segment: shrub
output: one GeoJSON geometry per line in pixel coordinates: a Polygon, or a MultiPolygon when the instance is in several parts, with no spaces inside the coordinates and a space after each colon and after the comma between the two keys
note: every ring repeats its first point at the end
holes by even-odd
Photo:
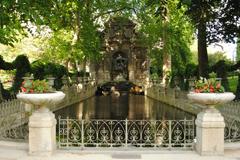
{"type": "Polygon", "coordinates": [[[15,92],[15,94],[18,90],[19,91],[21,84],[23,80],[22,78],[26,73],[30,72],[31,69],[29,60],[28,60],[27,56],[23,55],[18,55],[20,56],[17,56],[15,60],[14,60],[12,64],[13,64],[14,68],[16,68],[16,73],[14,78],[14,82],[12,88],[13,92],[15,92]]]}

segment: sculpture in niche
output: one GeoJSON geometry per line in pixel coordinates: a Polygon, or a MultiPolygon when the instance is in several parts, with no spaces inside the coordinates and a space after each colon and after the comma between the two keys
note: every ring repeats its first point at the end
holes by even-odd
{"type": "Polygon", "coordinates": [[[114,69],[112,70],[118,71],[122,71],[127,68],[127,58],[122,57],[121,54],[118,54],[115,60],[113,60],[113,67],[114,69]]]}
{"type": "Polygon", "coordinates": [[[112,58],[112,78],[117,81],[127,80],[128,78],[128,59],[124,57],[123,53],[119,52],[121,53],[115,53],[112,58]]]}

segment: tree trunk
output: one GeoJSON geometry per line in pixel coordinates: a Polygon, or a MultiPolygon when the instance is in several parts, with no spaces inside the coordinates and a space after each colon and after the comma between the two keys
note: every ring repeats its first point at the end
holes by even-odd
{"type": "Polygon", "coordinates": [[[69,64],[70,60],[68,58],[65,62],[65,66],[67,71],[69,72],[69,64]]]}
{"type": "Polygon", "coordinates": [[[239,35],[237,42],[237,50],[236,61],[240,61],[240,37],[239,35]]]}
{"type": "Polygon", "coordinates": [[[199,74],[201,77],[205,77],[208,78],[208,58],[207,49],[206,32],[206,22],[200,21],[199,25],[198,26],[198,36],[197,34],[198,40],[198,58],[199,70],[199,74]]]}
{"type": "Polygon", "coordinates": [[[168,52],[167,54],[167,51],[164,51],[163,60],[163,83],[165,86],[168,85],[171,71],[171,56],[168,52]]]}
{"type": "Polygon", "coordinates": [[[170,80],[169,77],[170,79],[171,67],[171,55],[168,51],[167,46],[168,41],[167,43],[168,34],[167,36],[167,30],[169,22],[168,15],[166,15],[167,18],[165,20],[163,24],[164,25],[163,30],[163,44],[164,42],[163,51],[163,76],[162,83],[166,88],[170,80]]]}

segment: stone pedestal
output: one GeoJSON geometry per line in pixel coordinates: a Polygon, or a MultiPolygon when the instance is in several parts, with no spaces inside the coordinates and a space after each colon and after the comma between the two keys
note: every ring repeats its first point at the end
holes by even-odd
{"type": "Polygon", "coordinates": [[[201,155],[223,155],[224,153],[224,129],[225,125],[223,116],[221,114],[217,109],[213,108],[209,108],[204,111],[198,114],[197,117],[195,124],[196,122],[197,132],[196,130],[197,138],[196,151],[201,155]]]}
{"type": "Polygon", "coordinates": [[[44,110],[36,111],[30,116],[29,123],[29,153],[30,155],[43,156],[48,156],[52,154],[56,148],[56,121],[55,117],[53,113],[47,109],[44,110]]]}

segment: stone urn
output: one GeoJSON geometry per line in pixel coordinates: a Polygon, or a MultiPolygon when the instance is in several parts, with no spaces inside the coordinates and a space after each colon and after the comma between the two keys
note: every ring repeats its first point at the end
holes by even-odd
{"type": "Polygon", "coordinates": [[[191,92],[186,96],[192,101],[200,104],[206,106],[206,107],[202,112],[198,113],[197,118],[195,122],[196,126],[196,151],[201,155],[223,155],[224,153],[224,129],[225,127],[224,118],[221,114],[215,107],[216,105],[226,103],[231,101],[235,98],[234,94],[230,92],[220,93],[199,93],[191,92]]]}
{"type": "Polygon", "coordinates": [[[47,112],[50,110],[46,107],[48,106],[60,103],[63,99],[65,96],[66,95],[62,92],[58,91],[50,93],[21,93],[17,94],[17,99],[18,99],[27,104],[30,104],[36,107],[37,107],[37,112],[47,112]]]}
{"type": "Polygon", "coordinates": [[[215,106],[216,105],[226,103],[233,100],[235,97],[235,95],[234,94],[230,92],[218,93],[199,93],[191,92],[187,95],[188,99],[189,99],[193,101],[202,105],[204,105],[210,107],[210,108],[215,106]]]}
{"type": "Polygon", "coordinates": [[[65,95],[63,92],[55,91],[57,92],[47,93],[21,93],[17,94],[17,98],[23,102],[27,104],[29,104],[34,105],[38,109],[30,116],[29,121],[29,153],[30,155],[41,156],[47,156],[51,155],[54,151],[56,147],[56,121],[55,116],[47,107],[55,104],[55,105],[59,103],[64,99],[65,95]]]}

